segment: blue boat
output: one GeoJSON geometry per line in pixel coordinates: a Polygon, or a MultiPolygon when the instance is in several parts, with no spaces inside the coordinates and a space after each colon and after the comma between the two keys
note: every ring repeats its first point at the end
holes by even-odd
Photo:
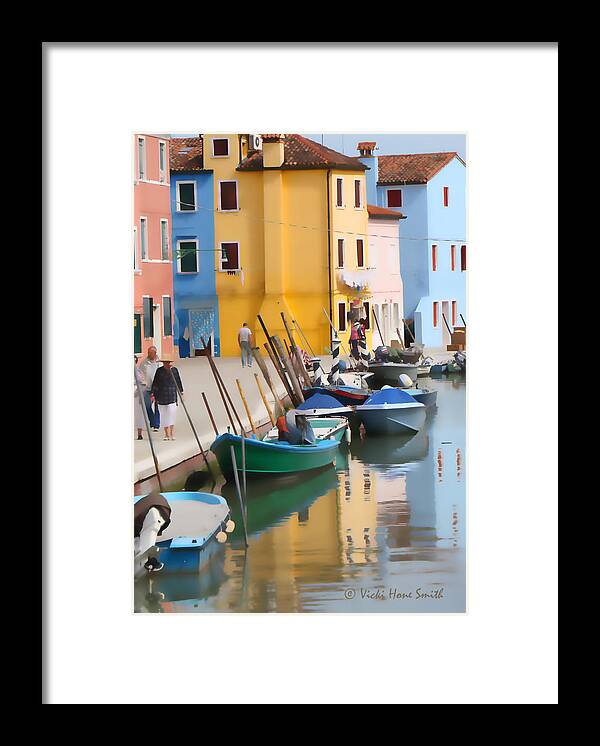
{"type": "MultiPolygon", "coordinates": [[[[149,557],[153,557],[164,566],[159,570],[160,574],[184,572],[188,573],[197,572],[221,546],[226,539],[227,534],[234,530],[234,523],[230,519],[230,508],[223,497],[209,493],[184,491],[159,493],[168,503],[171,510],[170,521],[162,533],[157,536],[155,546],[142,554],[134,554],[135,577],[146,575],[148,570],[144,567],[149,557]]],[[[148,496],[141,495],[134,498],[134,505],[148,496]]]]}
{"type": "Polygon", "coordinates": [[[401,389],[395,388],[387,388],[376,392],[366,400],[365,404],[356,407],[355,412],[368,434],[387,435],[414,434],[420,430],[426,420],[426,409],[425,405],[417,401],[408,393],[401,389]]]}

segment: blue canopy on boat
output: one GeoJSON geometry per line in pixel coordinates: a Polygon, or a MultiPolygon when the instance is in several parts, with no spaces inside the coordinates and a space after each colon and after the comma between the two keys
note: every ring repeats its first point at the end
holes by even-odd
{"type": "Polygon", "coordinates": [[[405,403],[414,403],[415,399],[404,390],[397,388],[384,388],[374,393],[365,401],[365,405],[378,404],[382,404],[386,403],[390,404],[405,403]]]}
{"type": "Polygon", "coordinates": [[[295,409],[300,410],[327,409],[341,408],[345,408],[345,406],[333,397],[327,394],[319,393],[315,393],[309,397],[295,409]]]}

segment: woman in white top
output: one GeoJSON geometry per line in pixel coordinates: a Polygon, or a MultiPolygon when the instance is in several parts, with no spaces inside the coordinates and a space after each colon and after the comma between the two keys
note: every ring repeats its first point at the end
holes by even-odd
{"type": "Polygon", "coordinates": [[[252,344],[252,333],[245,321],[243,325],[238,332],[238,343],[240,347],[242,367],[251,367],[253,361],[251,348],[252,344]]]}

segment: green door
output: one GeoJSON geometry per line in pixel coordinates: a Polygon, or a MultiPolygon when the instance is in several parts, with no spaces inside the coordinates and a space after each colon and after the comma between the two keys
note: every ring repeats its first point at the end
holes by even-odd
{"type": "Polygon", "coordinates": [[[141,354],[142,350],[141,320],[141,314],[134,314],[134,354],[141,354]]]}

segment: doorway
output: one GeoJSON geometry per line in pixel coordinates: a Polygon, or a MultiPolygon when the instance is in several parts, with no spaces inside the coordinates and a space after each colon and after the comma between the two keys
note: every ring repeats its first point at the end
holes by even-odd
{"type": "Polygon", "coordinates": [[[189,314],[190,342],[190,356],[196,356],[213,354],[214,322],[214,308],[201,308],[190,310],[189,314]],[[202,340],[207,344],[205,348],[202,340]]]}

